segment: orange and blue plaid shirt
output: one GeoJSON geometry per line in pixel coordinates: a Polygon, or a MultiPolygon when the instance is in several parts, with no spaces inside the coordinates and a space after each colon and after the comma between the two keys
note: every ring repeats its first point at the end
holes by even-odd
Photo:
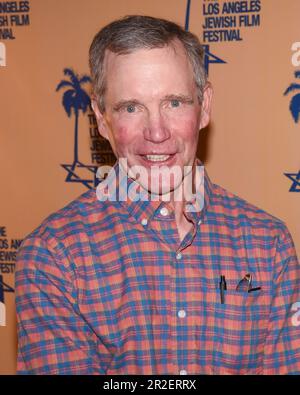
{"type": "Polygon", "coordinates": [[[25,239],[19,252],[16,273],[16,300],[18,323],[18,372],[22,374],[300,374],[300,317],[300,269],[292,239],[284,223],[214,184],[205,172],[204,184],[205,192],[203,210],[186,214],[194,226],[182,241],[179,237],[172,207],[168,202],[148,201],[99,201],[94,190],[89,191],[58,212],[49,217],[40,227],[25,239]],[[221,304],[220,275],[225,276],[226,286],[221,304]],[[251,292],[245,287],[239,287],[251,275],[251,292]]]}

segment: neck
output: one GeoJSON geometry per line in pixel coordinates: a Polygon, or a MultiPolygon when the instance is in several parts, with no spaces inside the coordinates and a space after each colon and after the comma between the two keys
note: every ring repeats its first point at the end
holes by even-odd
{"type": "Polygon", "coordinates": [[[196,179],[196,167],[194,162],[194,165],[191,174],[183,179],[182,184],[182,191],[184,191],[182,198],[178,202],[174,197],[174,191],[170,197],[170,201],[174,209],[176,223],[178,231],[181,241],[183,240],[186,235],[193,227],[193,223],[189,220],[187,218],[185,214],[185,208],[186,202],[192,200],[192,195],[185,196],[185,192],[192,194],[194,193],[197,187],[196,183],[200,181],[196,179]],[[191,182],[193,188],[184,188],[184,182],[191,182]]]}
{"type": "Polygon", "coordinates": [[[177,227],[180,239],[182,241],[188,232],[192,229],[193,225],[186,217],[184,211],[184,202],[180,201],[181,202],[173,202],[174,207],[175,217],[177,227]]]}

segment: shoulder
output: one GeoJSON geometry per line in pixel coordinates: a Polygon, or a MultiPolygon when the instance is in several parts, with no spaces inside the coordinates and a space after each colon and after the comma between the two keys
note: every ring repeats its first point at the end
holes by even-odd
{"type": "Polygon", "coordinates": [[[85,234],[88,228],[94,224],[97,224],[98,228],[103,223],[107,222],[107,219],[111,211],[107,202],[100,202],[97,198],[95,189],[90,189],[59,210],[53,213],[43,220],[39,227],[27,236],[26,239],[40,238],[47,242],[50,242],[56,240],[56,244],[60,242],[64,242],[69,239],[71,241],[84,232],[85,234]]]}
{"type": "Polygon", "coordinates": [[[99,202],[97,198],[95,189],[91,189],[72,201],[64,207],[48,216],[35,230],[25,237],[18,251],[17,266],[18,272],[22,272],[24,268],[37,267],[43,267],[43,271],[47,270],[51,272],[56,267],[59,272],[70,273],[72,277],[76,265],[80,259],[86,255],[90,257],[90,240],[101,239],[103,234],[111,225],[113,221],[108,216],[114,217],[117,210],[113,203],[99,202]]]}
{"type": "Polygon", "coordinates": [[[275,236],[287,232],[286,224],[282,220],[231,192],[216,184],[213,184],[213,192],[211,202],[211,212],[217,217],[221,217],[229,223],[229,224],[242,226],[259,231],[260,229],[264,229],[275,236]]]}
{"type": "Polygon", "coordinates": [[[213,183],[213,192],[209,212],[209,221],[215,225],[222,227],[222,230],[233,238],[237,237],[238,240],[242,239],[245,244],[247,250],[257,253],[260,258],[262,254],[262,249],[269,252],[273,258],[277,255],[276,261],[278,266],[277,270],[280,272],[283,263],[292,260],[297,266],[297,257],[293,240],[289,230],[285,222],[278,218],[221,187],[213,183]]]}

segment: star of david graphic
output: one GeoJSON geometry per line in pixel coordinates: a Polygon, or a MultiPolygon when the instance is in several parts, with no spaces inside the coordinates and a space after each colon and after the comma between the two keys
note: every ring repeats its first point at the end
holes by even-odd
{"type": "Polygon", "coordinates": [[[76,162],[76,164],[63,164],[61,165],[67,172],[68,173],[65,181],[68,182],[76,183],[80,183],[84,185],[89,189],[93,189],[92,188],[97,186],[99,180],[96,176],[98,166],[86,165],[80,162],[76,162]]]}
{"type": "Polygon", "coordinates": [[[298,173],[284,173],[284,175],[288,177],[293,183],[289,190],[289,192],[300,192],[300,169],[298,173]]]}
{"type": "Polygon", "coordinates": [[[227,62],[225,61],[213,54],[209,51],[209,45],[203,45],[205,51],[204,60],[204,65],[207,75],[209,74],[209,64],[213,63],[220,64],[224,64],[227,62]]]}

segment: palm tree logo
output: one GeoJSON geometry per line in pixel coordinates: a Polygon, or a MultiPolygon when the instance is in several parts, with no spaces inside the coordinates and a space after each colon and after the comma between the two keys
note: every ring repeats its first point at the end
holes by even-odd
{"type": "Polygon", "coordinates": [[[56,92],[64,88],[65,88],[62,98],[62,105],[69,118],[73,113],[75,117],[74,132],[74,155],[72,164],[64,164],[60,165],[68,172],[66,179],[67,182],[79,182],[89,188],[96,185],[96,175],[97,167],[95,166],[86,165],[79,161],[78,148],[79,148],[78,139],[78,132],[79,130],[78,125],[80,110],[84,115],[90,107],[90,98],[87,92],[82,87],[82,85],[91,81],[90,77],[87,75],[78,76],[71,68],[64,68],[64,75],[69,77],[69,80],[63,80],[56,86],[56,92]],[[76,172],[79,168],[85,170],[88,175],[88,177],[83,179],[76,172]]]}
{"type": "Polygon", "coordinates": [[[56,91],[58,91],[63,88],[69,88],[64,92],[62,102],[64,108],[68,116],[70,118],[73,110],[75,117],[74,140],[74,158],[73,162],[74,166],[78,163],[78,119],[80,110],[85,114],[90,104],[90,98],[86,91],[82,89],[81,85],[91,81],[90,77],[86,75],[79,77],[72,69],[66,68],[64,70],[64,74],[70,77],[70,81],[66,80],[62,80],[57,86],[56,91]]]}
{"type": "MultiPolygon", "coordinates": [[[[293,96],[290,102],[290,104],[289,108],[293,118],[296,123],[299,121],[300,111],[300,93],[298,93],[293,96]]],[[[292,83],[286,90],[283,95],[286,95],[297,90],[300,90],[300,84],[298,83],[292,83]]],[[[294,74],[296,78],[300,78],[300,70],[294,72],[294,74]]]]}

